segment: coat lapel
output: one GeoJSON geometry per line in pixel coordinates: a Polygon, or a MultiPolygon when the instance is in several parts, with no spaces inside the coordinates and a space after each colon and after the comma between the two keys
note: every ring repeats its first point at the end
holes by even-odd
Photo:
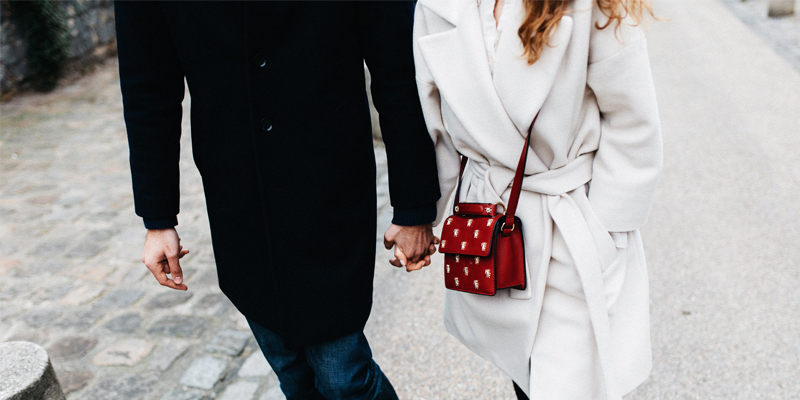
{"type": "Polygon", "coordinates": [[[476,139],[481,135],[487,137],[486,133],[496,131],[506,132],[515,129],[504,110],[493,84],[483,40],[476,0],[463,0],[444,2],[427,0],[422,5],[452,24],[454,28],[419,38],[419,46],[425,62],[444,100],[467,131],[476,139]]]}
{"type": "Polygon", "coordinates": [[[509,25],[504,26],[498,47],[494,71],[494,87],[507,113],[521,132],[527,132],[533,119],[546,100],[557,75],[572,33],[573,19],[567,15],[562,18],[550,43],[552,47],[546,46],[539,60],[532,65],[528,65],[526,57],[523,57],[524,50],[517,31],[525,17],[525,10],[521,0],[516,0],[512,10],[506,10],[514,14],[502,20],[509,25]]]}
{"type": "Polygon", "coordinates": [[[453,29],[421,37],[419,43],[423,57],[444,99],[467,130],[473,133],[488,129],[507,129],[496,125],[502,120],[502,126],[510,121],[521,135],[525,135],[534,117],[545,101],[555,80],[572,33],[573,19],[567,15],[563,17],[551,41],[552,47],[546,47],[540,59],[533,65],[528,65],[517,31],[525,16],[524,4],[521,0],[515,1],[513,8],[505,11],[514,14],[502,19],[505,24],[498,46],[493,76],[489,69],[476,0],[421,0],[422,4],[429,10],[453,25],[453,29]],[[475,126],[487,115],[502,116],[490,119],[494,126],[475,126]]]}

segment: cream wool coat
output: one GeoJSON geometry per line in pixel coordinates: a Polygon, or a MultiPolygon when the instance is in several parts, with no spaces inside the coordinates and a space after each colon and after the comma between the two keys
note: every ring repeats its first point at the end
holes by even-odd
{"type": "Polygon", "coordinates": [[[646,379],[651,368],[648,277],[639,228],[645,223],[662,165],[661,130],[643,30],[630,24],[599,30],[594,26],[607,20],[593,0],[574,0],[541,57],[533,66],[527,64],[517,32],[525,14],[521,0],[504,9],[502,36],[498,45],[493,74],[489,71],[476,0],[419,0],[415,16],[414,47],[418,83],[425,119],[436,148],[442,197],[438,204],[439,220],[453,212],[448,201],[458,179],[459,153],[471,159],[463,177],[462,202],[507,202],[513,176],[527,132],[538,110],[542,110],[533,132],[518,213],[522,221],[525,239],[528,283],[527,290],[502,290],[492,297],[448,291],[445,300],[445,322],[448,330],[470,349],[500,367],[534,399],[619,399],[646,379]],[[616,243],[608,232],[627,232],[616,243]]]}

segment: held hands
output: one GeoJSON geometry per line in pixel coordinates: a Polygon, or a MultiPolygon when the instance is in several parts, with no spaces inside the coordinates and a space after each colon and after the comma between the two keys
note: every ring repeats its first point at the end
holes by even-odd
{"type": "Polygon", "coordinates": [[[384,246],[388,250],[395,246],[394,255],[396,257],[389,262],[398,268],[405,267],[408,272],[415,271],[431,264],[430,255],[435,253],[439,238],[434,236],[432,230],[432,224],[419,225],[415,226],[400,226],[392,224],[387,230],[384,236],[384,246]]]}
{"type": "Polygon", "coordinates": [[[179,260],[189,253],[189,250],[184,250],[180,243],[180,239],[175,228],[166,229],[148,230],[142,254],[142,261],[147,267],[161,285],[178,290],[188,290],[188,288],[183,282],[183,276],[179,260]],[[166,275],[172,274],[172,280],[166,275]]]}

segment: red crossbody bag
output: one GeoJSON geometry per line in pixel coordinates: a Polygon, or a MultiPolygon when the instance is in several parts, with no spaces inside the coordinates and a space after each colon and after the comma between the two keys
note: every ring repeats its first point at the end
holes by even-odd
{"type": "Polygon", "coordinates": [[[445,285],[448,289],[484,295],[494,295],[498,289],[512,288],[524,290],[527,284],[526,278],[524,242],[521,220],[515,216],[523,179],[532,127],[538,117],[538,112],[529,130],[515,174],[506,214],[498,214],[497,204],[485,203],[459,203],[462,176],[468,158],[462,156],[458,185],[452,215],[447,218],[443,226],[439,248],[445,259],[445,285]]]}

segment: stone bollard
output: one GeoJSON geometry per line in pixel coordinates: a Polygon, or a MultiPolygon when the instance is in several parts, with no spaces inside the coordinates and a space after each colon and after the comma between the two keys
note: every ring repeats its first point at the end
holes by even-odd
{"type": "Polygon", "coordinates": [[[794,13],[795,4],[795,0],[769,0],[768,9],[768,17],[778,17],[783,16],[790,15],[794,13]]]}
{"type": "Polygon", "coordinates": [[[18,341],[12,342],[0,343],[0,400],[66,400],[46,351],[36,344],[18,341]]]}

